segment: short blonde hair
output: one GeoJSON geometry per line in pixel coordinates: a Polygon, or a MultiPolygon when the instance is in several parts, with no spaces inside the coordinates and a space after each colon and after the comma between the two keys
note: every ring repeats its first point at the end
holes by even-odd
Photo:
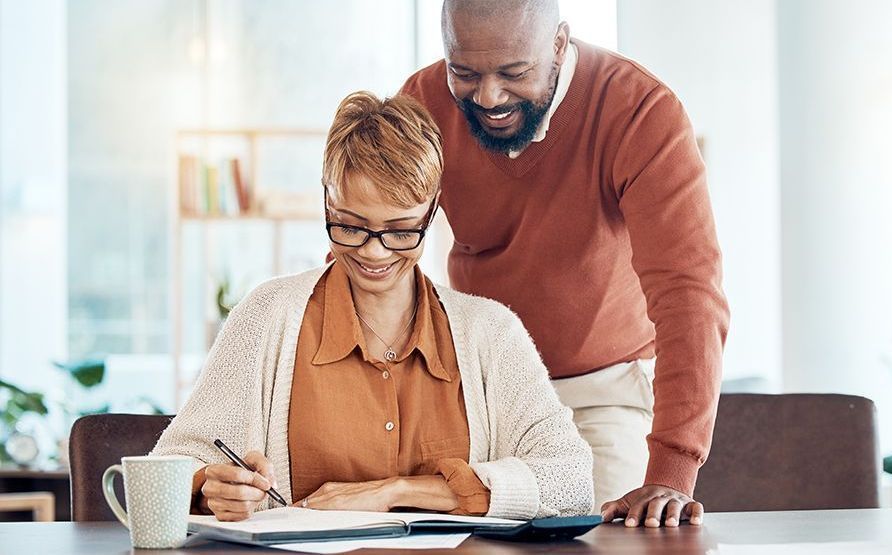
{"type": "Polygon", "coordinates": [[[426,202],[438,192],[443,169],[443,158],[440,131],[425,108],[410,96],[400,95],[382,100],[366,90],[348,95],[340,104],[328,135],[324,155],[322,185],[333,188],[339,197],[343,195],[347,179],[352,175],[359,174],[369,179],[385,199],[402,208],[410,208],[426,202]]]}

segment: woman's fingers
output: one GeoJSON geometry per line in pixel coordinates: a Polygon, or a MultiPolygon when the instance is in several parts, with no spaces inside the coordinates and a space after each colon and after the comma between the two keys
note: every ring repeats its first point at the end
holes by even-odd
{"type": "MultiPolygon", "coordinates": [[[[205,469],[206,481],[202,487],[202,496],[206,499],[208,507],[220,521],[237,521],[249,518],[256,508],[266,495],[266,491],[270,488],[270,481],[260,472],[250,471],[234,465],[222,464],[210,465],[205,469]]],[[[254,456],[254,464],[262,462],[254,456]]],[[[270,470],[267,464],[266,471],[270,470]]]]}
{"type": "Polygon", "coordinates": [[[256,503],[243,501],[236,501],[217,498],[208,498],[208,507],[214,514],[218,520],[243,520],[250,517],[256,507],[256,503]]]}
{"type": "Polygon", "coordinates": [[[277,487],[273,466],[267,458],[259,451],[250,451],[245,455],[244,459],[247,465],[266,478],[269,483],[273,488],[277,487]]]}
{"type": "Polygon", "coordinates": [[[202,487],[202,494],[208,498],[220,498],[234,500],[242,500],[259,502],[266,496],[264,491],[251,485],[239,484],[209,480],[202,487]]]}
{"type": "Polygon", "coordinates": [[[258,472],[253,472],[234,465],[226,465],[216,464],[207,466],[205,473],[208,480],[213,480],[230,483],[250,485],[264,491],[268,490],[271,484],[268,479],[258,472]]]}

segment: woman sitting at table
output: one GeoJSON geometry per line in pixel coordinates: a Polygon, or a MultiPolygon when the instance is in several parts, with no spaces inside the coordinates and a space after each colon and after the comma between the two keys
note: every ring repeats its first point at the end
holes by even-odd
{"type": "Polygon", "coordinates": [[[270,280],[255,289],[231,311],[188,402],[158,441],[154,454],[183,454],[196,458],[193,511],[216,515],[219,520],[242,520],[257,510],[273,507],[266,493],[271,486],[296,506],[320,509],[387,511],[402,508],[524,519],[591,512],[593,500],[591,451],[575,429],[569,409],[560,404],[536,349],[518,317],[499,303],[433,285],[418,267],[426,232],[436,214],[443,161],[439,131],[426,110],[409,97],[399,96],[382,101],[366,91],[349,95],[339,106],[325,146],[323,171],[326,223],[334,262],[324,268],[270,280]],[[257,472],[234,467],[212,444],[219,437],[257,472]]]}

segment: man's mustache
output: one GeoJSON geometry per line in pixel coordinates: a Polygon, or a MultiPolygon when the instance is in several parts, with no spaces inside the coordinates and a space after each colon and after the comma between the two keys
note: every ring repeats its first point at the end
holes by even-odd
{"type": "Polygon", "coordinates": [[[523,109],[525,102],[520,102],[508,105],[503,105],[488,109],[485,108],[477,104],[471,100],[466,99],[461,101],[461,105],[465,111],[477,113],[482,115],[497,116],[511,112],[516,110],[523,109]]]}

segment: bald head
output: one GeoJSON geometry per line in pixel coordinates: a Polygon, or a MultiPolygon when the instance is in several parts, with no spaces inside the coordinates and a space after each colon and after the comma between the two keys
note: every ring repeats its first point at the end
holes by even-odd
{"type": "Polygon", "coordinates": [[[485,148],[501,152],[521,151],[532,140],[553,99],[558,75],[569,44],[569,29],[566,23],[560,21],[557,0],[444,0],[442,16],[442,24],[447,84],[459,107],[466,117],[472,133],[485,148]]]}
{"type": "Polygon", "coordinates": [[[441,20],[444,45],[453,44],[469,27],[484,28],[522,38],[537,40],[554,33],[560,21],[557,0],[444,0],[441,20]]]}

